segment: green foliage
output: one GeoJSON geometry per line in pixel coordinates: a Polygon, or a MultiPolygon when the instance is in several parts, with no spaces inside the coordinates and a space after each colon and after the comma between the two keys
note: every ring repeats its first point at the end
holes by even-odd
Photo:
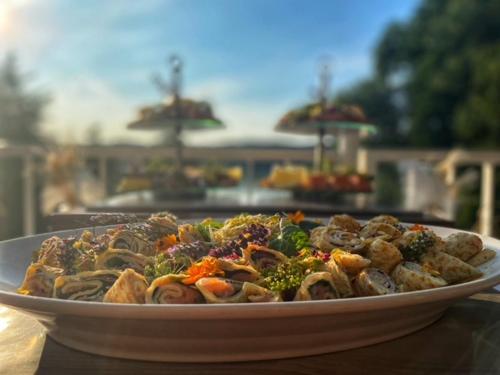
{"type": "Polygon", "coordinates": [[[42,118],[44,108],[48,102],[48,98],[42,94],[30,92],[27,88],[26,76],[19,71],[16,58],[12,55],[7,55],[0,64],[0,137],[12,143],[27,144],[33,144],[40,143],[41,139],[39,133],[38,126],[42,118]]]}
{"type": "Polygon", "coordinates": [[[283,263],[272,269],[265,271],[265,279],[264,281],[267,288],[273,291],[282,293],[289,292],[293,292],[300,287],[301,283],[307,275],[313,272],[319,271],[319,267],[324,263],[319,260],[310,258],[302,259],[296,257],[291,259],[287,262],[283,263]]]}
{"type": "Polygon", "coordinates": [[[421,257],[434,245],[435,239],[431,233],[426,231],[419,231],[409,244],[401,249],[401,252],[405,260],[419,262],[421,257]]]}
{"type": "Polygon", "coordinates": [[[144,274],[148,282],[152,282],[156,278],[170,274],[179,274],[186,270],[191,264],[191,259],[188,257],[183,255],[169,256],[165,256],[165,254],[160,254],[155,257],[154,264],[145,266],[144,274]]]}
{"type": "Polygon", "coordinates": [[[399,172],[396,165],[388,163],[381,163],[378,168],[375,182],[377,187],[376,192],[376,203],[382,207],[399,207],[402,201],[402,189],[401,191],[402,184],[400,180],[399,172]]]}
{"type": "Polygon", "coordinates": [[[458,144],[469,147],[500,147],[500,128],[498,103],[500,96],[498,89],[500,81],[500,22],[500,0],[471,1],[465,0],[443,1],[425,0],[411,19],[406,23],[396,23],[388,27],[376,49],[376,64],[378,76],[386,82],[400,81],[396,88],[404,97],[407,104],[403,114],[409,121],[409,142],[413,145],[423,147],[448,147],[458,144]]]}
{"type": "Polygon", "coordinates": [[[218,229],[222,228],[224,224],[221,222],[210,218],[204,220],[200,223],[196,225],[196,227],[197,231],[201,234],[206,242],[211,242],[211,235],[212,231],[218,229]]]}
{"type": "Polygon", "coordinates": [[[271,248],[282,252],[288,256],[294,256],[299,251],[305,247],[310,246],[308,234],[298,226],[293,224],[288,224],[282,227],[278,235],[270,241],[269,246],[271,248]]]}
{"type": "Polygon", "coordinates": [[[369,144],[374,145],[394,146],[401,145],[405,143],[399,124],[401,113],[395,102],[396,93],[382,80],[377,78],[373,78],[362,81],[350,88],[339,93],[335,101],[341,104],[355,104],[362,107],[369,121],[377,125],[378,129],[377,134],[369,140],[369,144]]]}

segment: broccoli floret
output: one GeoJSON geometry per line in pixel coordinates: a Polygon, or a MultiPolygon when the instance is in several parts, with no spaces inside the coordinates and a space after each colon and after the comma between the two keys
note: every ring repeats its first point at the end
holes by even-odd
{"type": "Polygon", "coordinates": [[[277,250],[282,252],[288,256],[294,256],[299,251],[306,247],[310,246],[309,237],[306,232],[302,230],[299,226],[292,224],[287,224],[281,228],[280,232],[275,238],[270,241],[269,246],[272,249],[277,250]]]}
{"type": "Polygon", "coordinates": [[[404,246],[401,250],[402,255],[405,260],[410,261],[419,262],[421,257],[434,245],[436,240],[432,233],[427,231],[419,231],[416,235],[410,242],[408,245],[404,246]]]}

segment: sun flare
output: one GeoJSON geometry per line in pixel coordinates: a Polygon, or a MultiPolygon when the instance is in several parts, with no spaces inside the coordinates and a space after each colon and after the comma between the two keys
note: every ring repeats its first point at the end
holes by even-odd
{"type": "Polygon", "coordinates": [[[4,3],[0,2],[0,32],[1,32],[7,29],[8,23],[8,19],[9,9],[7,3],[4,3]]]}

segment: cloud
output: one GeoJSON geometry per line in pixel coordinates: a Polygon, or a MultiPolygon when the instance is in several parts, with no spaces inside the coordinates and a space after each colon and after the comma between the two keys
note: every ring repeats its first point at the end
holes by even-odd
{"type": "Polygon", "coordinates": [[[53,100],[49,106],[43,128],[46,133],[60,141],[69,142],[85,142],[86,133],[90,125],[97,123],[101,125],[101,133],[105,142],[111,142],[117,139],[128,139],[142,143],[151,143],[155,135],[150,134],[143,134],[126,130],[126,124],[135,118],[138,105],[128,99],[110,85],[99,79],[89,76],[79,76],[57,86],[53,96],[53,100]]]}

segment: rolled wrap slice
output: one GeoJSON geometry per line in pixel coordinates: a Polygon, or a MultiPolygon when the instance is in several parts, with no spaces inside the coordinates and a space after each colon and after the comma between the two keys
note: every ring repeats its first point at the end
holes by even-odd
{"type": "Polygon", "coordinates": [[[239,281],[217,277],[206,277],[200,279],[195,283],[196,287],[203,295],[208,303],[218,304],[219,303],[239,303],[247,301],[247,297],[243,288],[244,283],[239,281]]]}
{"type": "Polygon", "coordinates": [[[367,268],[359,273],[356,277],[354,281],[354,290],[358,296],[376,296],[389,294],[396,293],[396,285],[394,281],[383,271],[375,268],[367,268]]]}
{"type": "Polygon", "coordinates": [[[109,245],[110,248],[119,249],[123,249],[128,250],[135,253],[139,253],[147,256],[151,256],[155,254],[155,246],[153,242],[149,241],[145,235],[144,236],[131,230],[126,229],[120,230],[115,233],[112,238],[109,245]]]}
{"type": "Polygon", "coordinates": [[[53,297],[61,299],[88,301],[102,301],[103,297],[120,275],[120,272],[115,270],[101,270],[97,271],[92,271],[82,272],[78,274],[69,276],[60,276],[55,279],[54,286],[53,297]]]}
{"type": "Polygon", "coordinates": [[[254,282],[262,278],[261,277],[260,274],[252,267],[238,264],[220,259],[218,259],[217,262],[220,269],[224,271],[224,277],[230,279],[245,282],[254,282]]]}
{"type": "Polygon", "coordinates": [[[123,249],[116,249],[110,248],[96,257],[95,269],[115,269],[122,270],[130,268],[140,273],[143,273],[146,266],[153,263],[153,259],[142,254],[123,249]]]}
{"type": "Polygon", "coordinates": [[[401,222],[396,217],[389,215],[378,215],[369,220],[368,223],[382,223],[389,224],[395,226],[396,226],[401,222]]]}
{"type": "Polygon", "coordinates": [[[489,249],[483,249],[483,250],[468,260],[467,263],[475,267],[479,266],[489,261],[495,257],[497,253],[493,250],[489,249]]]}
{"type": "Polygon", "coordinates": [[[330,259],[327,264],[328,271],[330,272],[333,281],[339,294],[341,298],[350,297],[354,295],[354,293],[349,278],[345,271],[340,267],[334,259],[330,259]]]}
{"type": "Polygon", "coordinates": [[[366,253],[366,257],[371,260],[371,267],[378,268],[389,274],[403,259],[402,255],[398,248],[392,244],[380,238],[376,238],[370,245],[366,253]]]}
{"type": "Polygon", "coordinates": [[[401,231],[391,224],[375,222],[370,222],[362,228],[360,232],[360,237],[367,239],[375,238],[379,238],[383,239],[387,241],[392,241],[398,238],[402,235],[401,231]]]}
{"type": "Polygon", "coordinates": [[[421,264],[426,265],[431,269],[438,271],[441,277],[451,284],[454,283],[458,283],[472,280],[482,276],[482,272],[469,264],[464,262],[461,260],[442,251],[430,250],[420,258],[421,264]]]}
{"type": "Polygon", "coordinates": [[[422,290],[446,286],[447,282],[440,277],[434,276],[428,272],[425,271],[419,264],[412,262],[403,262],[396,266],[391,275],[401,292],[422,290]]]}
{"type": "Polygon", "coordinates": [[[187,276],[183,275],[165,275],[154,280],[146,291],[145,300],[147,304],[198,304],[205,303],[205,300],[202,294],[193,286],[189,286],[182,283],[182,280],[187,276]]]}
{"type": "Polygon", "coordinates": [[[339,298],[339,294],[330,273],[326,272],[316,272],[310,274],[302,281],[301,285],[297,291],[295,296],[294,301],[325,300],[339,298]]]}
{"type": "Polygon", "coordinates": [[[352,232],[356,233],[360,231],[361,227],[361,224],[355,219],[349,215],[344,214],[342,215],[336,215],[332,216],[327,226],[331,226],[336,227],[344,231],[348,232],[352,232]]]}
{"type": "Polygon", "coordinates": [[[148,287],[146,279],[140,274],[131,269],[127,269],[122,272],[120,276],[104,296],[103,302],[118,303],[145,304],[145,294],[148,287]]]}
{"type": "Polygon", "coordinates": [[[51,297],[53,293],[53,288],[56,277],[63,275],[64,271],[62,268],[56,268],[37,263],[36,263],[29,266],[26,272],[24,280],[17,293],[28,295],[43,297],[51,297]]]}
{"type": "Polygon", "coordinates": [[[461,232],[457,232],[448,236],[445,240],[445,246],[443,250],[447,253],[465,262],[472,257],[480,252],[483,248],[483,243],[480,237],[474,234],[470,233],[461,232]]]}
{"type": "Polygon", "coordinates": [[[199,241],[204,241],[204,239],[201,233],[197,230],[195,226],[191,224],[182,224],[178,226],[178,233],[179,241],[185,243],[191,243],[199,241]]]}
{"type": "Polygon", "coordinates": [[[244,282],[242,289],[245,295],[248,302],[256,303],[263,302],[278,302],[282,301],[281,297],[279,294],[250,282],[244,282]]]}
{"type": "Polygon", "coordinates": [[[362,270],[370,266],[371,262],[369,259],[365,258],[360,255],[347,252],[342,250],[336,249],[331,253],[331,257],[342,267],[342,269],[350,275],[354,275],[358,274],[362,270]]]}
{"type": "Polygon", "coordinates": [[[273,268],[282,263],[285,263],[288,259],[283,253],[261,246],[251,244],[243,251],[243,255],[246,262],[250,265],[257,270],[261,272],[268,269],[273,268]]]}
{"type": "Polygon", "coordinates": [[[358,234],[341,230],[335,227],[327,227],[323,226],[312,229],[310,239],[312,244],[316,247],[322,250],[331,250],[336,248],[340,248],[348,252],[357,253],[363,252],[366,243],[358,236],[358,234]]]}

